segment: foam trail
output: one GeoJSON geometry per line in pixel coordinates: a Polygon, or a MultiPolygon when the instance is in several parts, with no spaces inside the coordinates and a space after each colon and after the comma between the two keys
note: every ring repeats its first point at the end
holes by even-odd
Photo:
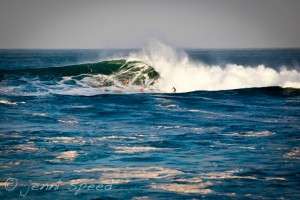
{"type": "Polygon", "coordinates": [[[156,41],[151,43],[148,47],[141,52],[131,54],[128,60],[140,60],[147,63],[155,68],[156,71],[160,74],[160,78],[157,83],[158,88],[162,91],[166,92],[170,92],[173,85],[177,90],[179,92],[186,92],[200,90],[222,90],[244,88],[259,87],[276,86],[300,88],[300,73],[295,70],[288,70],[284,67],[279,71],[260,65],[255,67],[229,64],[222,68],[221,66],[209,66],[202,63],[190,62],[186,53],[182,51],[175,50],[159,42],[156,41]]]}

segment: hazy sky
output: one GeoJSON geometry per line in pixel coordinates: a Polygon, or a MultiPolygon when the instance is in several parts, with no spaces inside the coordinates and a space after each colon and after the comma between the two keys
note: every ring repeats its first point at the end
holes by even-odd
{"type": "Polygon", "coordinates": [[[0,0],[0,48],[137,48],[142,47],[152,38],[157,38],[162,41],[177,47],[190,48],[259,48],[282,47],[300,47],[300,0],[17,0],[0,0]]]}

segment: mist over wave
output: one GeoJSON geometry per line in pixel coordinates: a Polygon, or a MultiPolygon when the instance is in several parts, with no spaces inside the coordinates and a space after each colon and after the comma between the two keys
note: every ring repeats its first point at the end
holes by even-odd
{"type": "Polygon", "coordinates": [[[164,92],[170,92],[172,87],[176,88],[178,92],[186,92],[200,90],[223,90],[244,88],[261,87],[274,86],[300,88],[300,74],[296,69],[289,70],[283,66],[279,71],[263,65],[253,66],[245,66],[233,64],[228,64],[224,67],[216,65],[211,66],[200,62],[191,61],[185,51],[173,49],[157,41],[150,43],[149,46],[138,53],[134,53],[130,54],[128,60],[140,60],[154,67],[155,70],[160,74],[160,78],[157,83],[157,87],[164,92]]]}

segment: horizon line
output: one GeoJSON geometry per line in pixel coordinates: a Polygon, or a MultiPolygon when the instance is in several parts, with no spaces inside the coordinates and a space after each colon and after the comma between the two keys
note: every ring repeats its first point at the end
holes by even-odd
{"type": "MultiPolygon", "coordinates": [[[[277,49],[300,49],[300,47],[232,47],[234,48],[228,47],[219,47],[221,48],[213,47],[203,48],[187,47],[172,47],[176,49],[189,50],[257,50],[262,49],[260,50],[277,49]]],[[[144,48],[142,47],[136,47],[132,48],[0,48],[0,50],[140,50],[144,48]]]]}

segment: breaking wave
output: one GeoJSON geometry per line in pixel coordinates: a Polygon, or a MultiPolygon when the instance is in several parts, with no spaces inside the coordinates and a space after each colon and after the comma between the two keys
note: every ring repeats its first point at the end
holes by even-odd
{"type": "Polygon", "coordinates": [[[216,65],[209,65],[194,61],[189,59],[188,55],[183,51],[173,49],[159,42],[154,42],[144,49],[137,53],[132,53],[127,57],[98,62],[59,67],[12,70],[0,70],[0,78],[2,86],[0,92],[5,93],[21,95],[42,95],[51,93],[73,95],[95,95],[103,93],[125,93],[148,92],[172,92],[174,86],[178,92],[186,92],[202,90],[225,90],[245,88],[277,86],[282,87],[300,88],[300,73],[294,69],[288,69],[283,66],[279,71],[263,65],[255,66],[245,66],[233,64],[228,64],[223,67],[216,65]],[[130,80],[124,85],[125,79],[130,80]],[[11,80],[15,81],[11,84],[11,80]]]}
{"type": "Polygon", "coordinates": [[[300,88],[300,73],[296,70],[289,70],[283,66],[279,71],[263,65],[255,66],[245,66],[233,64],[228,64],[224,67],[216,65],[208,65],[190,60],[187,54],[183,51],[173,49],[158,42],[154,42],[141,52],[132,54],[130,55],[129,60],[140,60],[151,65],[158,72],[160,77],[157,82],[157,86],[161,91],[168,92],[172,87],[176,88],[178,92],[187,92],[201,90],[225,90],[246,88],[275,86],[296,88],[300,88]]]}

